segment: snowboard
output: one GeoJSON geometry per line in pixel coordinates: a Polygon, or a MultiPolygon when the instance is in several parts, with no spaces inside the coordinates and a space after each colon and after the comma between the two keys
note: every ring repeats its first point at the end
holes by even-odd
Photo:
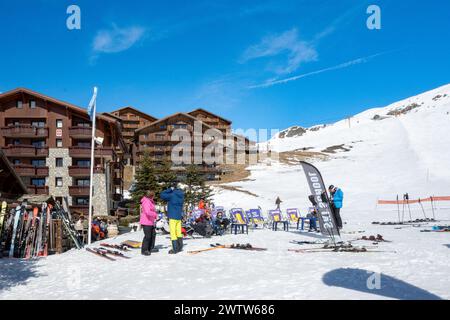
{"type": "Polygon", "coordinates": [[[121,243],[124,246],[126,246],[130,248],[136,249],[141,248],[142,243],[139,241],[129,240],[127,240],[121,243]]]}

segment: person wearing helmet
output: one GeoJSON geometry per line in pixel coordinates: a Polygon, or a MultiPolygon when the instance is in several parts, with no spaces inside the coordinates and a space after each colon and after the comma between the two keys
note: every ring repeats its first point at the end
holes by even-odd
{"type": "Polygon", "coordinates": [[[331,208],[336,222],[339,229],[342,229],[343,226],[341,217],[340,212],[341,207],[342,209],[343,203],[343,193],[341,189],[333,185],[329,185],[329,190],[331,198],[331,208]]]}

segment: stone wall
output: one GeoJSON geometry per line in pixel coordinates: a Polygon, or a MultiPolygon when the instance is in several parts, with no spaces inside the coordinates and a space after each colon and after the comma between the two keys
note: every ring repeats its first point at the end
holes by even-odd
{"type": "Polygon", "coordinates": [[[126,165],[125,167],[124,165],[124,179],[123,177],[124,183],[124,190],[129,190],[134,179],[135,174],[135,170],[136,170],[135,166],[130,165],[126,165]]]}
{"type": "MultiPolygon", "coordinates": [[[[47,183],[49,190],[49,195],[56,197],[68,197],[69,205],[72,205],[72,200],[69,196],[69,189],[68,187],[72,185],[72,179],[69,175],[68,167],[72,165],[72,159],[69,155],[69,149],[65,148],[49,148],[49,155],[46,159],[46,164],[49,168],[49,174],[47,183]],[[63,187],[56,187],[55,177],[62,177],[63,181],[63,187]],[[56,167],[56,158],[63,158],[63,167],[56,167]]],[[[63,205],[65,208],[65,204],[63,200],[63,205]]]]}
{"type": "Polygon", "coordinates": [[[94,193],[93,197],[93,201],[94,215],[96,216],[105,215],[109,215],[109,204],[110,200],[109,198],[110,194],[108,191],[106,175],[104,174],[94,174],[93,179],[94,193]]]}

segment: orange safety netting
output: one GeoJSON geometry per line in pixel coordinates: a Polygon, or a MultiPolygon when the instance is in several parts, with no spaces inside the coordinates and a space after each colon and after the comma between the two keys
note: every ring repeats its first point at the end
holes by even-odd
{"type": "Polygon", "coordinates": [[[382,205],[385,204],[411,204],[423,202],[427,202],[434,201],[432,202],[441,201],[450,201],[450,196],[434,196],[430,197],[421,199],[399,200],[378,200],[378,204],[382,205]]]}

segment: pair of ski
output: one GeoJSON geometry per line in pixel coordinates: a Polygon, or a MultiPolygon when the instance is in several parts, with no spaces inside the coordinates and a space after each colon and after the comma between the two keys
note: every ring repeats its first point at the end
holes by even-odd
{"type": "Polygon", "coordinates": [[[99,248],[86,248],[87,251],[94,254],[109,260],[111,261],[115,261],[116,259],[113,257],[118,257],[128,259],[130,259],[130,257],[126,256],[122,253],[118,251],[111,250],[101,247],[99,248]]]}
{"type": "Polygon", "coordinates": [[[289,252],[304,253],[318,253],[322,252],[322,253],[326,252],[343,253],[372,253],[387,252],[395,253],[397,252],[393,251],[372,250],[373,247],[354,247],[350,245],[351,246],[340,246],[332,247],[334,246],[326,247],[328,246],[318,248],[314,248],[294,249],[288,249],[289,252]]]}
{"type": "Polygon", "coordinates": [[[215,244],[210,244],[211,248],[196,250],[192,251],[188,251],[189,254],[196,254],[200,253],[214,250],[219,249],[236,249],[240,250],[257,251],[266,251],[267,249],[268,248],[263,248],[253,247],[252,245],[248,244],[240,244],[224,245],[217,243],[215,244]]]}
{"type": "Polygon", "coordinates": [[[115,244],[101,243],[100,242],[100,246],[114,249],[122,251],[129,251],[129,247],[123,244],[119,245],[115,244]]]}

